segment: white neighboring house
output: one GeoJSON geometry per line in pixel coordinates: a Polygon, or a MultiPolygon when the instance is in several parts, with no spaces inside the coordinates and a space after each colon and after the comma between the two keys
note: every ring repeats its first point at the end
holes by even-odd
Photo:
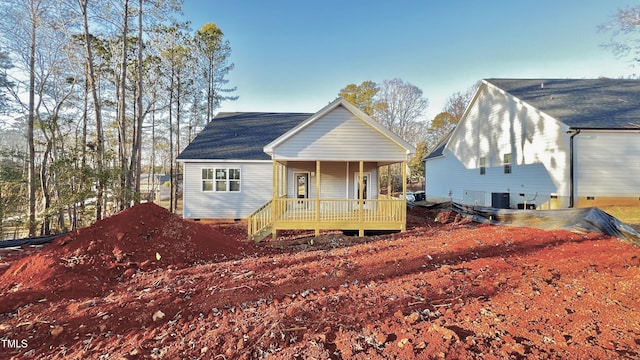
{"type": "Polygon", "coordinates": [[[425,157],[426,194],[429,201],[456,201],[464,204],[502,208],[536,208],[540,209],[613,205],[640,205],[640,80],[585,79],[488,79],[482,82],[458,125],[434,151],[425,157]]]}
{"type": "MultiPolygon", "coordinates": [[[[218,114],[177,158],[184,163],[183,216],[187,218],[248,219],[250,237],[258,240],[270,233],[275,236],[277,230],[291,229],[335,229],[358,231],[362,235],[365,230],[406,230],[406,204],[404,199],[392,199],[380,193],[380,168],[399,163],[405,170],[408,157],[415,153],[415,148],[343,99],[338,98],[314,114],[292,113],[246,113],[218,114]]],[[[405,180],[402,194],[407,193],[405,180]]],[[[403,178],[407,176],[404,169],[403,178]]]]}

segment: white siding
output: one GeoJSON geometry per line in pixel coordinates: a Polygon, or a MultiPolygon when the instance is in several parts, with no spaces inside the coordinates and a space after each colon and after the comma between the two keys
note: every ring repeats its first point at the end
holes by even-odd
{"type": "Polygon", "coordinates": [[[569,190],[568,178],[569,170],[569,136],[565,125],[493,87],[484,83],[465,117],[459,124],[446,147],[442,157],[426,161],[427,196],[432,199],[447,199],[451,196],[456,201],[482,205],[491,205],[491,192],[510,192],[512,206],[537,196],[536,203],[543,203],[553,193],[561,197],[568,196],[569,190]],[[512,154],[512,174],[504,174],[503,167],[504,154],[512,154]],[[486,175],[480,175],[479,165],[481,156],[486,158],[486,175]],[[482,198],[486,199],[484,204],[479,203],[482,198]]]}
{"type": "Polygon", "coordinates": [[[640,198],[640,131],[583,131],[574,138],[575,160],[575,197],[623,197],[640,198]]]}
{"type": "Polygon", "coordinates": [[[479,168],[471,169],[465,168],[461,162],[456,160],[455,156],[445,149],[445,156],[440,158],[427,161],[425,170],[426,180],[426,191],[429,201],[447,201],[451,199],[456,202],[470,205],[485,206],[491,206],[491,193],[509,193],[512,207],[516,207],[518,203],[529,202],[537,205],[548,206],[550,194],[557,194],[557,189],[551,178],[544,175],[549,174],[542,164],[512,165],[512,174],[504,174],[503,166],[487,167],[485,175],[480,175],[479,168]]]}
{"type": "MultiPolygon", "coordinates": [[[[375,164],[369,163],[364,163],[363,170],[364,173],[370,173],[370,182],[368,185],[369,199],[376,199],[378,194],[378,179],[377,168],[375,164]]],[[[354,193],[356,192],[354,184],[356,175],[359,171],[359,163],[355,162],[351,162],[349,165],[349,172],[348,191],[349,193],[348,198],[354,199],[358,198],[358,194],[354,193]]]]}
{"type": "MultiPolygon", "coordinates": [[[[354,194],[354,173],[359,171],[359,163],[355,162],[321,162],[321,175],[320,179],[321,183],[321,192],[320,197],[324,199],[337,199],[356,198],[354,194]]],[[[294,197],[295,191],[295,181],[294,174],[299,172],[308,173],[315,172],[315,163],[307,162],[294,163],[290,162],[288,165],[288,184],[287,189],[288,197],[294,197]]],[[[369,163],[364,163],[364,172],[371,172],[370,189],[370,198],[377,198],[377,169],[375,164],[369,163]]],[[[315,198],[316,194],[316,178],[309,176],[309,198],[315,198]]]]}
{"type": "Polygon", "coordinates": [[[309,191],[308,198],[315,198],[316,194],[316,178],[311,176],[310,173],[315,172],[316,168],[315,162],[301,162],[291,163],[291,162],[287,164],[287,197],[291,198],[295,197],[296,193],[296,180],[294,176],[295,173],[309,173],[309,191]]]}
{"type": "Polygon", "coordinates": [[[354,115],[349,111],[340,106],[321,118],[311,123],[293,136],[274,148],[273,153],[274,158],[280,160],[337,160],[394,161],[401,161],[406,160],[406,150],[396,143],[354,115]]]}
{"type": "Polygon", "coordinates": [[[272,199],[272,180],[273,168],[271,162],[250,163],[236,162],[206,162],[200,163],[186,162],[184,168],[183,211],[184,218],[193,218],[204,219],[208,218],[239,219],[246,218],[253,212],[272,199]],[[202,192],[201,172],[202,168],[216,168],[214,167],[231,168],[241,168],[241,192],[202,192]]]}

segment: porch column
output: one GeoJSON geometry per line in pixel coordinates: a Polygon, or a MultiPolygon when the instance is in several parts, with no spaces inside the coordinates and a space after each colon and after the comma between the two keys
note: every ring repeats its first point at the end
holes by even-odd
{"type": "Polygon", "coordinates": [[[389,198],[391,198],[392,192],[392,181],[391,164],[387,165],[387,194],[389,198]]]}
{"type": "Polygon", "coordinates": [[[275,225],[276,216],[277,212],[278,201],[277,200],[278,196],[279,180],[279,167],[276,159],[272,160],[273,167],[272,172],[273,170],[272,177],[272,204],[271,209],[272,215],[271,213],[272,231],[272,238],[275,242],[277,235],[277,231],[275,225]]]}
{"type": "Polygon", "coordinates": [[[319,225],[320,227],[320,183],[321,185],[320,177],[320,173],[321,169],[320,162],[319,160],[316,160],[316,190],[315,213],[315,236],[319,236],[320,230],[319,225]]]}
{"type": "Polygon", "coordinates": [[[364,167],[363,165],[364,161],[360,159],[359,164],[359,220],[359,236],[362,237],[364,236],[364,225],[363,218],[364,212],[363,214],[364,208],[364,188],[363,173],[364,167]]]}
{"type": "Polygon", "coordinates": [[[401,225],[401,232],[405,232],[406,230],[406,212],[407,206],[406,206],[407,184],[407,161],[403,161],[401,167],[402,165],[402,173],[403,189],[403,193],[402,198],[405,203],[402,207],[402,217],[403,221],[401,225]]]}

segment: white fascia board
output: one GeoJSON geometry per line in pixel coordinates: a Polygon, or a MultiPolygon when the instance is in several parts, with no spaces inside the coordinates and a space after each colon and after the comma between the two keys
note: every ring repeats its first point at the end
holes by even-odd
{"type": "Polygon", "coordinates": [[[257,160],[227,159],[177,159],[176,161],[184,163],[272,163],[272,160],[257,160]]]}

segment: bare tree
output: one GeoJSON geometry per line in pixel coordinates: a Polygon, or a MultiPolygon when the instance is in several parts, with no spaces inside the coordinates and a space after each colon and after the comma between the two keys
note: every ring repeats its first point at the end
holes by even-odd
{"type": "Polygon", "coordinates": [[[450,123],[457,124],[462,117],[467,107],[470,103],[477,90],[481,83],[480,80],[463,92],[459,91],[453,94],[448,97],[443,108],[443,112],[448,113],[451,117],[450,123]]]}
{"type": "Polygon", "coordinates": [[[381,85],[377,96],[383,105],[379,109],[375,109],[374,117],[381,123],[401,137],[411,141],[410,137],[415,137],[417,132],[421,132],[424,125],[423,117],[429,103],[427,98],[424,97],[422,90],[415,86],[400,79],[385,80],[381,85]]]}
{"type": "MultiPolygon", "coordinates": [[[[36,172],[36,158],[34,128],[37,114],[36,103],[36,86],[40,86],[43,81],[41,76],[38,85],[36,82],[38,75],[36,71],[36,59],[39,55],[40,33],[50,22],[48,16],[51,12],[47,1],[39,0],[14,0],[3,3],[1,8],[3,20],[11,19],[14,21],[6,21],[0,22],[3,34],[10,51],[21,58],[21,68],[28,76],[28,83],[25,88],[28,93],[28,103],[25,107],[28,114],[27,119],[28,176],[28,230],[30,236],[34,236],[36,232],[36,181],[38,176],[36,172]]],[[[12,94],[15,102],[22,103],[19,88],[12,94]]]]}
{"type": "Polygon", "coordinates": [[[7,74],[7,70],[13,67],[7,54],[0,48],[0,114],[4,114],[7,101],[7,98],[5,94],[7,90],[13,86],[12,82],[8,78],[7,74]]]}
{"type": "Polygon", "coordinates": [[[610,21],[599,26],[600,31],[611,33],[611,40],[602,47],[609,48],[618,58],[630,58],[632,64],[640,62],[640,5],[634,6],[618,10],[616,14],[612,17],[610,21]]]}

